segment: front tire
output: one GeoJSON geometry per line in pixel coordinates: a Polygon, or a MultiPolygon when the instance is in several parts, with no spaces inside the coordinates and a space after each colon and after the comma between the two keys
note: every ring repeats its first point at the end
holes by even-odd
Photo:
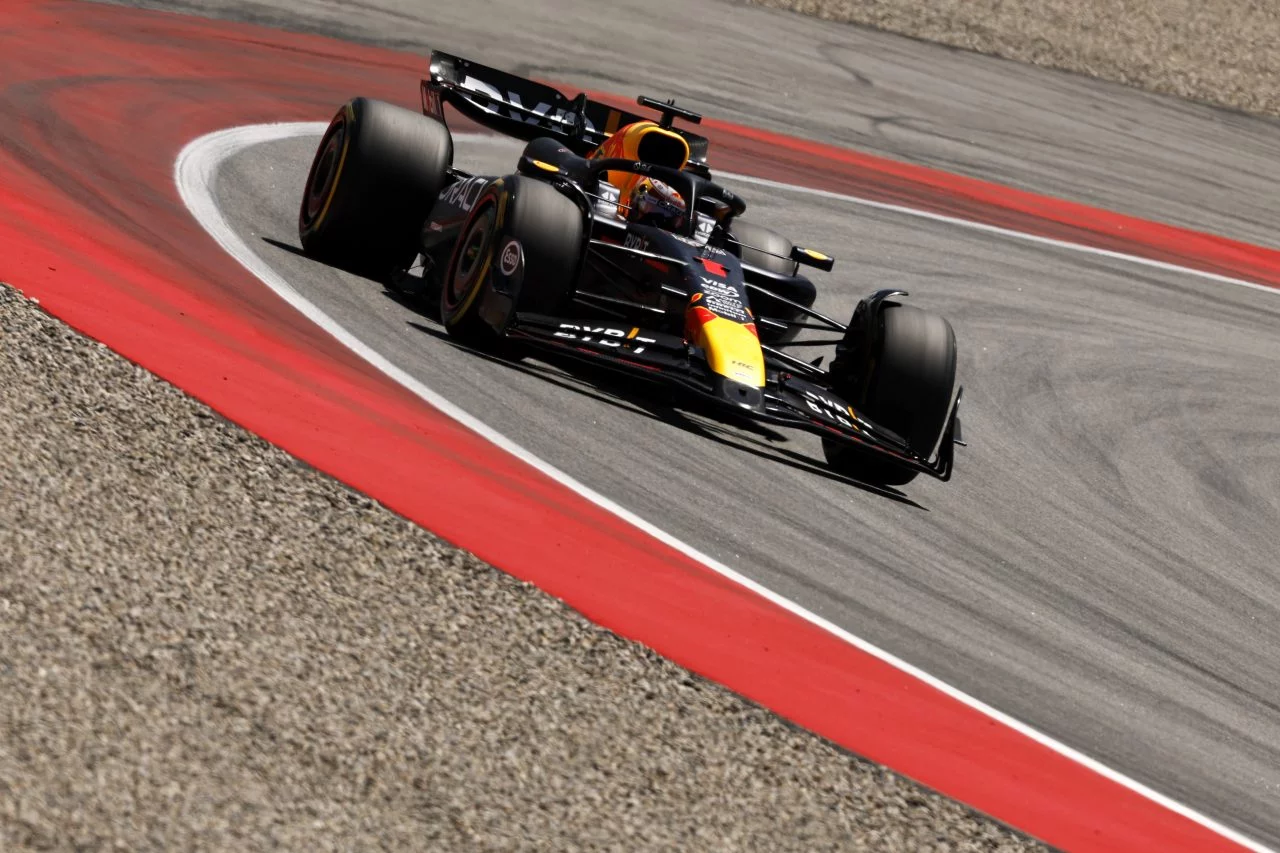
{"type": "Polygon", "coordinates": [[[304,251],[311,256],[362,274],[378,276],[407,267],[416,255],[421,228],[447,179],[453,156],[452,138],[446,126],[436,119],[381,101],[355,97],[338,111],[322,138],[309,171],[299,213],[299,235],[304,251]]]}
{"type": "Polygon", "coordinates": [[[484,190],[473,208],[452,253],[441,290],[441,318],[448,334],[473,346],[488,348],[495,346],[510,315],[498,318],[480,316],[486,295],[495,288],[511,297],[510,310],[559,316],[566,309],[575,292],[585,237],[583,211],[571,200],[546,183],[528,177],[510,176],[484,190]],[[502,258],[509,250],[518,260],[509,267],[502,258]]]}
{"type": "MultiPolygon", "coordinates": [[[[868,380],[838,374],[832,376],[833,390],[855,403],[870,421],[893,431],[906,440],[911,450],[923,458],[929,458],[938,446],[945,429],[954,398],[957,354],[955,335],[950,323],[939,315],[900,303],[884,302],[875,328],[876,336],[869,353],[873,363],[868,380]]],[[[864,482],[893,486],[904,485],[914,479],[918,472],[895,463],[890,457],[843,442],[823,439],[825,457],[833,470],[864,482]]]]}

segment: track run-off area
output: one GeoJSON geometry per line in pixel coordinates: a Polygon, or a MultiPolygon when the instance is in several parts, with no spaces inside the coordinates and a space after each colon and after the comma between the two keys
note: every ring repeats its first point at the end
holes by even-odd
{"type": "MultiPolygon", "coordinates": [[[[429,321],[379,288],[298,257],[292,217],[316,126],[355,92],[412,106],[424,57],[245,26],[73,3],[18,2],[4,25],[24,38],[6,62],[6,104],[19,119],[0,150],[0,236],[7,249],[2,275],[59,316],[290,452],[502,568],[535,583],[600,622],[838,742],[1053,844],[1071,849],[1226,849],[1280,838],[1275,806],[1280,735],[1275,666],[1276,445],[1280,256],[1268,250],[712,120],[713,165],[747,196],[754,217],[839,256],[838,274],[821,280],[823,311],[846,313],[859,295],[888,282],[953,318],[961,344],[967,439],[954,481],[881,494],[825,475],[814,445],[718,428],[553,371],[491,363],[449,345],[429,321]]],[[[514,152],[460,125],[459,164],[500,171],[514,152]]]]}

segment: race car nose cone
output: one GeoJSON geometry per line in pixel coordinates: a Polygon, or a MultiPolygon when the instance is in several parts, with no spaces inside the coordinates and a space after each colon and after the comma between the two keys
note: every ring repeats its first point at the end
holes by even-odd
{"type": "Polygon", "coordinates": [[[713,394],[719,399],[736,407],[751,410],[762,410],[764,399],[762,389],[721,377],[717,377],[713,383],[713,394]]]}

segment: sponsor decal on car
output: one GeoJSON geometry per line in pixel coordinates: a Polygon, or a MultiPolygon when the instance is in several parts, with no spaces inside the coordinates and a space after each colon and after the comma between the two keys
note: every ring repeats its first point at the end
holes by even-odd
{"type": "Polygon", "coordinates": [[[428,85],[424,85],[422,89],[422,103],[424,114],[430,115],[439,118],[443,118],[443,108],[439,93],[436,89],[428,85]]]}
{"type": "Polygon", "coordinates": [[[819,392],[806,388],[802,390],[802,398],[809,409],[816,414],[848,428],[859,429],[851,419],[855,416],[852,408],[842,401],[819,392]]]}
{"type": "Polygon", "coordinates": [[[489,182],[488,178],[478,176],[465,179],[453,184],[440,193],[439,200],[447,202],[469,213],[476,204],[483,189],[489,182]]]}
{"type": "Polygon", "coordinates": [[[623,244],[625,248],[646,251],[650,248],[648,239],[637,234],[629,233],[625,236],[623,244]]]}
{"type": "Polygon", "coordinates": [[[705,305],[716,315],[742,323],[748,322],[749,317],[737,288],[727,282],[705,276],[699,276],[702,287],[701,295],[705,300],[705,305]]]}
{"type": "Polygon", "coordinates": [[[718,262],[709,259],[705,256],[706,250],[704,247],[704,256],[699,259],[709,274],[722,278],[727,278],[728,274],[724,266],[718,262]]]}
{"type": "Polygon", "coordinates": [[[647,344],[655,343],[656,339],[640,335],[638,328],[633,327],[629,329],[617,327],[567,323],[560,323],[554,337],[612,348],[623,348],[638,354],[644,352],[647,344]]]}
{"type": "MultiPolygon", "coordinates": [[[[505,115],[510,119],[542,127],[547,127],[571,125],[577,120],[577,114],[562,107],[540,102],[529,108],[523,104],[521,95],[513,91],[504,92],[485,81],[466,75],[461,83],[461,88],[491,99],[490,103],[478,102],[478,105],[497,115],[505,115]]],[[[587,130],[596,131],[594,125],[584,116],[583,120],[587,130]]]]}
{"type": "Polygon", "coordinates": [[[704,245],[712,235],[715,225],[715,221],[710,217],[700,213],[695,220],[696,240],[699,245],[704,245]]]}
{"type": "Polygon", "coordinates": [[[523,267],[523,252],[521,244],[516,239],[510,239],[504,246],[501,253],[499,263],[499,270],[504,276],[512,277],[523,267]]]}

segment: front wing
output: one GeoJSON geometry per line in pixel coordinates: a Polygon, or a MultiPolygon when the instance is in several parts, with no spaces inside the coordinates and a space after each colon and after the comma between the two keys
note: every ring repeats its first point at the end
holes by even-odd
{"type": "Polygon", "coordinates": [[[892,458],[898,464],[944,480],[950,480],[958,425],[957,410],[958,399],[954,400],[944,433],[931,459],[915,453],[902,437],[858,414],[853,407],[827,389],[767,363],[766,384],[761,406],[737,406],[716,393],[716,380],[698,350],[679,337],[628,326],[518,312],[504,334],[508,338],[645,377],[656,382],[678,386],[744,416],[767,423],[804,430],[828,440],[843,441],[892,458]]]}

